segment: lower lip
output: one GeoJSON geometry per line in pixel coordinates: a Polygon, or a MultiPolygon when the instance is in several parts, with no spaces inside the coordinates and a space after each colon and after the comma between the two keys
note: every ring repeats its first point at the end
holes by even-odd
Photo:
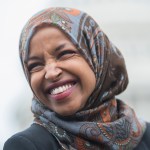
{"type": "Polygon", "coordinates": [[[62,101],[66,99],[64,98],[67,98],[73,91],[76,85],[77,84],[73,85],[72,87],[61,93],[53,95],[50,95],[50,99],[57,101],[62,101]]]}

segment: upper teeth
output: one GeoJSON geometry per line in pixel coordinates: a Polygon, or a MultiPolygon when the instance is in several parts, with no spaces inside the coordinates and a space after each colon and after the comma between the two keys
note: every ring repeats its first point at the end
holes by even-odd
{"type": "Polygon", "coordinates": [[[65,91],[71,87],[72,87],[72,84],[65,84],[67,85],[60,86],[51,90],[51,94],[57,94],[61,93],[65,91]]]}

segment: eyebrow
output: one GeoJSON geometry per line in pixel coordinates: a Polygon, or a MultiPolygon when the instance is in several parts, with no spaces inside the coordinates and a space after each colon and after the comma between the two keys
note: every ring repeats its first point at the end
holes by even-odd
{"type": "MultiPolygon", "coordinates": [[[[32,60],[39,60],[41,59],[37,56],[30,56],[32,57],[29,56],[27,60],[27,62],[31,61],[32,60]]],[[[59,45],[59,46],[55,48],[54,52],[57,52],[62,49],[66,46],[66,44],[63,44],[59,45]]]]}
{"type": "Polygon", "coordinates": [[[56,52],[62,49],[66,46],[66,44],[62,44],[58,46],[54,51],[56,52]]]}
{"type": "Polygon", "coordinates": [[[33,57],[28,57],[27,62],[28,62],[32,60],[40,60],[40,58],[36,56],[31,56],[33,57]]]}

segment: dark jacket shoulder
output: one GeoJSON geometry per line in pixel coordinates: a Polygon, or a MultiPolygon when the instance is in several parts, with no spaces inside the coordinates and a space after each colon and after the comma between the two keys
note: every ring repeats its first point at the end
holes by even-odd
{"type": "MultiPolygon", "coordinates": [[[[53,135],[48,132],[45,128],[41,126],[36,124],[32,124],[31,127],[30,127],[22,132],[20,132],[16,134],[7,140],[4,145],[4,149],[2,150],[18,150],[16,149],[23,150],[49,150],[49,149],[53,150],[57,150],[59,149],[59,145],[55,138],[54,139],[53,135]]],[[[138,145],[134,150],[150,150],[150,123],[147,123],[146,128],[146,130],[141,141],[138,145]]]]}
{"type": "Polygon", "coordinates": [[[137,150],[150,150],[150,123],[147,123],[146,126],[146,130],[141,141],[137,147],[137,148],[134,149],[137,150]]]}
{"type": "Polygon", "coordinates": [[[59,149],[59,145],[55,138],[54,138],[52,134],[51,134],[43,127],[37,124],[32,124],[29,128],[25,130],[14,135],[5,142],[3,150],[51,150],[57,150],[59,149]]]}

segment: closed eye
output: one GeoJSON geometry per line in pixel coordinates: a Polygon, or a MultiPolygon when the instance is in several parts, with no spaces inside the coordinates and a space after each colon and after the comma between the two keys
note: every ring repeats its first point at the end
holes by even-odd
{"type": "Polygon", "coordinates": [[[32,64],[28,65],[28,71],[32,73],[33,72],[40,71],[43,67],[44,65],[40,63],[30,63],[32,64]]]}
{"type": "Polygon", "coordinates": [[[63,50],[65,51],[61,51],[57,56],[57,59],[67,59],[75,55],[76,54],[78,53],[74,50],[63,50]]]}

